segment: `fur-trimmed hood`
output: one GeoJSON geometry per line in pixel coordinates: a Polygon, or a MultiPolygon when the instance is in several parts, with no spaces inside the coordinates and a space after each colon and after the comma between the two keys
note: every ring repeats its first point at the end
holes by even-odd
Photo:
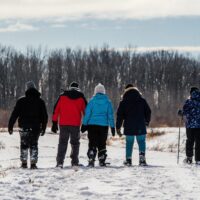
{"type": "Polygon", "coordinates": [[[142,96],[142,95],[138,89],[139,88],[134,87],[130,87],[126,89],[125,90],[122,97],[124,99],[125,99],[129,98],[127,99],[131,98],[132,100],[135,99],[136,100],[141,98],[142,96]]]}

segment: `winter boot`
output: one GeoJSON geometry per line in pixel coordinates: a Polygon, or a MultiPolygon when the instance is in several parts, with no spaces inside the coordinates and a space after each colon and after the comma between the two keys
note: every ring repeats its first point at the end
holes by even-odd
{"type": "Polygon", "coordinates": [[[89,149],[87,154],[89,159],[88,162],[88,166],[90,167],[94,167],[95,163],[96,151],[95,149],[89,149]]]}
{"type": "Polygon", "coordinates": [[[183,161],[183,163],[190,164],[192,164],[192,157],[186,157],[183,161]]]}
{"type": "Polygon", "coordinates": [[[56,168],[58,168],[62,169],[63,168],[63,164],[61,163],[57,163],[56,168]]]}
{"type": "Polygon", "coordinates": [[[144,152],[140,152],[139,157],[139,165],[142,166],[147,166],[145,155],[145,153],[144,152]]]}
{"type": "Polygon", "coordinates": [[[98,156],[99,162],[99,166],[103,166],[101,167],[106,166],[106,163],[105,162],[107,157],[106,150],[104,149],[100,151],[99,150],[98,156]]]}
{"type": "Polygon", "coordinates": [[[132,159],[130,158],[128,158],[122,163],[126,166],[132,166],[132,159]]]}
{"type": "Polygon", "coordinates": [[[199,165],[200,167],[200,161],[196,161],[196,165],[199,165]]]}
{"type": "Polygon", "coordinates": [[[30,168],[33,169],[38,169],[36,163],[32,163],[30,168]]]}
{"type": "Polygon", "coordinates": [[[88,162],[88,167],[94,167],[95,165],[95,160],[93,159],[89,159],[88,162]]]}
{"type": "Polygon", "coordinates": [[[21,168],[25,168],[23,169],[27,168],[27,162],[22,162],[21,164],[21,168]]]}

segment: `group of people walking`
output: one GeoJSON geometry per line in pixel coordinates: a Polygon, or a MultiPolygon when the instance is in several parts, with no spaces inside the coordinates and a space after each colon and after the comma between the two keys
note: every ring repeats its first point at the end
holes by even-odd
{"type": "MultiPolygon", "coordinates": [[[[110,127],[113,138],[116,132],[120,137],[122,136],[121,129],[123,125],[126,144],[126,151],[124,164],[129,166],[132,165],[132,156],[134,141],[136,138],[139,148],[139,165],[147,165],[145,156],[146,150],[146,128],[149,124],[151,119],[151,110],[147,102],[142,96],[139,90],[131,84],[126,85],[123,95],[118,107],[116,115],[116,121],[115,123],[113,107],[110,99],[106,94],[105,87],[99,83],[94,89],[94,94],[88,103],[84,95],[81,91],[78,83],[72,82],[67,90],[62,93],[55,104],[52,117],[52,126],[51,130],[55,133],[60,130],[57,155],[56,159],[57,163],[56,167],[63,168],[64,162],[69,140],[71,145],[71,152],[70,157],[72,166],[79,166],[80,131],[83,132],[87,131],[88,139],[88,150],[87,154],[88,158],[88,165],[92,167],[95,166],[95,161],[97,156],[100,166],[106,166],[107,151],[106,148],[106,142],[110,127]]],[[[13,132],[13,127],[17,119],[20,130],[20,139],[21,143],[20,148],[21,154],[21,168],[27,168],[28,150],[30,150],[30,162],[32,170],[37,168],[38,152],[38,140],[40,135],[42,136],[45,134],[48,118],[45,102],[40,98],[40,94],[31,80],[26,85],[26,89],[25,96],[18,99],[10,118],[8,126],[8,130],[11,135],[13,132]]],[[[198,124],[200,117],[200,102],[198,99],[198,103],[194,103],[193,107],[190,106],[182,111],[179,112],[179,115],[191,116],[189,110],[193,109],[198,110],[198,124]]],[[[194,141],[198,147],[195,151],[199,151],[199,146],[198,139],[194,139],[194,141]]],[[[198,133],[200,129],[199,123],[196,128],[198,133]]],[[[191,153],[186,156],[191,158],[194,155],[191,153]]],[[[196,161],[200,161],[199,156],[196,156],[196,161]]],[[[191,97],[196,94],[191,93],[191,97]]],[[[195,90],[199,94],[199,90],[195,90]]],[[[200,138],[196,136],[193,138],[200,138]]]]}

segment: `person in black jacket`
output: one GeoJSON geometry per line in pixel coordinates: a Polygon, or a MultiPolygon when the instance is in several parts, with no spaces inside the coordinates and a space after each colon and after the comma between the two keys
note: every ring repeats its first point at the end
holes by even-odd
{"type": "Polygon", "coordinates": [[[26,83],[26,87],[27,89],[25,93],[25,96],[18,99],[9,120],[8,129],[9,134],[13,134],[13,127],[17,119],[18,119],[18,125],[20,129],[19,131],[20,133],[20,152],[21,154],[20,159],[22,163],[21,167],[23,168],[27,168],[28,150],[29,148],[30,150],[30,155],[31,169],[37,169],[36,162],[37,164],[38,156],[38,140],[41,133],[41,137],[45,134],[48,118],[45,102],[40,98],[40,94],[41,95],[35,87],[35,84],[31,81],[30,81],[26,83]]]}
{"type": "Polygon", "coordinates": [[[123,163],[126,165],[132,165],[132,154],[134,141],[135,137],[136,137],[138,145],[139,145],[139,164],[142,165],[146,165],[145,150],[146,152],[146,126],[149,124],[151,116],[151,110],[145,99],[142,96],[138,89],[134,87],[133,86],[132,84],[128,84],[125,88],[125,90],[122,101],[120,103],[117,112],[117,116],[116,127],[118,135],[121,136],[121,133],[120,129],[123,123],[124,129],[124,133],[126,136],[126,161],[123,163]]]}

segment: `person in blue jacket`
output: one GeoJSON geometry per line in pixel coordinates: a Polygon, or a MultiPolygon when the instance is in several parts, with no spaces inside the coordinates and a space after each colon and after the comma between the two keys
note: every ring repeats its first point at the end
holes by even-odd
{"type": "Polygon", "coordinates": [[[120,129],[123,123],[124,129],[124,133],[126,137],[126,159],[124,163],[124,164],[129,166],[132,165],[132,156],[133,146],[135,138],[137,139],[137,142],[139,146],[139,164],[142,165],[147,165],[146,162],[145,154],[146,148],[146,126],[149,124],[151,116],[151,110],[148,104],[144,98],[142,96],[138,89],[131,84],[128,84],[125,88],[125,92],[124,92],[122,100],[119,105],[117,112],[117,116],[116,127],[118,135],[121,136],[121,132],[120,129]]]}
{"type": "Polygon", "coordinates": [[[108,134],[108,127],[110,126],[111,128],[112,136],[115,136],[115,130],[114,117],[112,104],[105,91],[105,87],[101,84],[100,83],[95,87],[94,91],[94,95],[89,102],[86,108],[85,115],[83,119],[82,127],[81,128],[81,132],[85,132],[86,130],[88,131],[89,147],[87,155],[88,155],[89,161],[89,166],[93,167],[95,162],[95,158],[98,150],[98,156],[99,164],[100,166],[104,166],[106,165],[105,161],[107,156],[106,143],[107,138],[108,134]]]}
{"type": "Polygon", "coordinates": [[[186,138],[187,136],[186,143],[186,157],[184,160],[185,163],[191,164],[193,161],[193,149],[195,144],[195,158],[196,164],[200,164],[200,93],[199,88],[195,87],[191,87],[190,92],[190,96],[185,102],[183,106],[183,110],[179,110],[178,114],[181,116],[185,116],[186,118],[185,127],[186,125],[186,138]]]}

